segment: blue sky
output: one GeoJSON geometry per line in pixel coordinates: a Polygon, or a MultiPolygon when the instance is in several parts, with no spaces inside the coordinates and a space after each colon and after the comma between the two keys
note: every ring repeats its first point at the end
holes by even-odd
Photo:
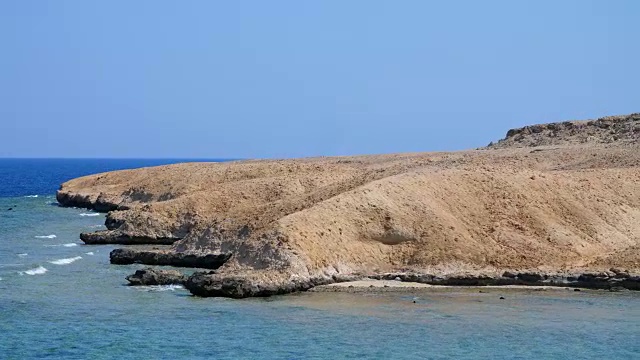
{"type": "Polygon", "coordinates": [[[265,158],[449,150],[478,147],[503,136],[509,128],[534,123],[587,118],[640,111],[640,52],[639,1],[320,1],[13,1],[0,1],[0,157],[160,157],[265,158]]]}

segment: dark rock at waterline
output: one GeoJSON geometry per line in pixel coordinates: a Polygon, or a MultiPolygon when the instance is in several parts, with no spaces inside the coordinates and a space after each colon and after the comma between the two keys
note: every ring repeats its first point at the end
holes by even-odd
{"type": "Polygon", "coordinates": [[[162,245],[170,245],[181,239],[177,238],[158,237],[160,238],[141,236],[133,236],[117,230],[101,230],[103,231],[89,232],[80,234],[80,238],[85,244],[92,245],[114,244],[127,245],[141,245],[145,244],[162,245]]]}
{"type": "Polygon", "coordinates": [[[134,274],[127,276],[126,279],[131,286],[148,285],[164,285],[183,284],[188,277],[176,270],[166,270],[150,268],[146,268],[141,270],[137,270],[134,274]]]}
{"type": "Polygon", "coordinates": [[[236,298],[259,297],[265,297],[309,290],[315,286],[324,285],[336,282],[333,278],[318,278],[290,281],[285,282],[249,279],[245,277],[235,276],[226,276],[202,272],[198,272],[191,275],[183,285],[193,294],[202,297],[223,297],[236,298]]]}
{"type": "Polygon", "coordinates": [[[56,199],[61,206],[68,207],[74,207],[90,209],[100,212],[107,212],[115,210],[119,208],[119,205],[106,199],[102,196],[99,196],[95,199],[88,195],[73,193],[61,190],[58,190],[56,194],[56,199]]]}
{"type": "MultiPolygon", "coordinates": [[[[469,276],[435,276],[427,274],[411,273],[389,273],[366,276],[369,278],[381,280],[392,280],[398,278],[402,281],[408,281],[424,283],[435,285],[455,285],[472,286],[495,285],[538,285],[566,287],[576,288],[607,289],[617,292],[621,289],[640,290],[640,276],[633,276],[618,278],[603,274],[592,274],[588,273],[572,276],[553,275],[530,273],[517,274],[514,278],[509,277],[469,276]]],[[[290,277],[262,277],[246,276],[213,272],[198,272],[189,277],[184,285],[193,295],[205,297],[228,297],[232,298],[261,297],[308,290],[316,286],[338,282],[358,280],[362,276],[339,276],[304,279],[286,280],[290,277]]]]}
{"type": "Polygon", "coordinates": [[[614,287],[620,287],[632,290],[640,290],[640,276],[633,276],[627,272],[622,271],[614,272],[609,273],[586,273],[571,275],[550,275],[530,272],[518,273],[505,272],[502,276],[498,277],[484,276],[462,276],[458,275],[450,276],[435,276],[430,274],[410,273],[396,273],[376,274],[367,277],[378,280],[388,280],[399,279],[406,282],[415,282],[436,285],[465,286],[508,285],[549,286],[572,287],[576,287],[596,289],[608,289],[614,287]]]}
{"type": "Polygon", "coordinates": [[[628,271],[624,271],[620,269],[615,268],[611,268],[609,271],[613,273],[615,278],[620,279],[626,279],[631,277],[631,276],[628,271]]]}
{"type": "Polygon", "coordinates": [[[216,269],[223,265],[231,256],[231,254],[214,254],[200,255],[172,252],[152,251],[148,251],[128,249],[114,249],[110,254],[110,263],[115,264],[124,265],[137,263],[149,265],[164,265],[180,267],[202,268],[209,269],[216,269]]]}
{"type": "Polygon", "coordinates": [[[522,281],[528,283],[536,283],[541,281],[545,278],[540,274],[534,273],[517,273],[517,278],[522,281]]]}

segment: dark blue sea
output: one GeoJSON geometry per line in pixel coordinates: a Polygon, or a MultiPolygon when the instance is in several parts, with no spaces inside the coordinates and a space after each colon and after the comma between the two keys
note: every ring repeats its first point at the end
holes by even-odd
{"type": "Polygon", "coordinates": [[[434,288],[410,293],[349,294],[343,293],[305,293],[262,299],[237,300],[193,297],[180,286],[128,287],[124,278],[142,266],[117,266],[109,264],[108,255],[114,246],[85,246],[78,238],[79,232],[103,229],[104,215],[83,209],[57,207],[54,194],[61,182],[78,176],[119,169],[161,165],[185,160],[0,160],[0,359],[407,359],[640,359],[640,292],[622,292],[521,289],[434,288]]]}

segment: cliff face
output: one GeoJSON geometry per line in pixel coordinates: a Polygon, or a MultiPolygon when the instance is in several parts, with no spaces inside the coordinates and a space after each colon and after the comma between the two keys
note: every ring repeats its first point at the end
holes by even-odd
{"type": "Polygon", "coordinates": [[[195,264],[215,270],[193,274],[184,284],[197,295],[245,297],[283,293],[363,275],[403,271],[435,275],[473,273],[500,274],[506,269],[543,271],[600,270],[617,267],[640,272],[640,149],[635,130],[640,118],[637,114],[588,122],[541,125],[510,131],[505,139],[485,150],[449,153],[432,153],[220,163],[189,163],[93,175],[69,181],[57,193],[62,205],[91,207],[108,212],[107,223],[110,231],[81,235],[87,243],[129,243],[172,244],[170,250],[116,252],[111,261],[178,265],[195,264]],[[611,131],[627,136],[611,140],[611,131]],[[555,145],[538,148],[522,147],[528,145],[555,145]],[[590,139],[585,144],[575,139],[590,139]]]}

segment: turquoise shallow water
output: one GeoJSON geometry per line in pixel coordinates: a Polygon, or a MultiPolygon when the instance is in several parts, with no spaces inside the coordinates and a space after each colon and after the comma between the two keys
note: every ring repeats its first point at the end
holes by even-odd
{"type": "Polygon", "coordinates": [[[53,205],[53,195],[40,195],[36,197],[0,197],[0,359],[64,358],[69,359],[150,359],[154,358],[235,359],[497,359],[640,359],[640,293],[591,291],[484,289],[482,294],[476,289],[457,288],[432,290],[415,293],[371,294],[307,293],[263,299],[230,300],[193,298],[185,289],[166,287],[131,288],[123,278],[141,266],[113,266],[108,263],[109,246],[84,246],[78,239],[78,232],[101,228],[105,216],[81,209],[61,208],[53,205]]]}

